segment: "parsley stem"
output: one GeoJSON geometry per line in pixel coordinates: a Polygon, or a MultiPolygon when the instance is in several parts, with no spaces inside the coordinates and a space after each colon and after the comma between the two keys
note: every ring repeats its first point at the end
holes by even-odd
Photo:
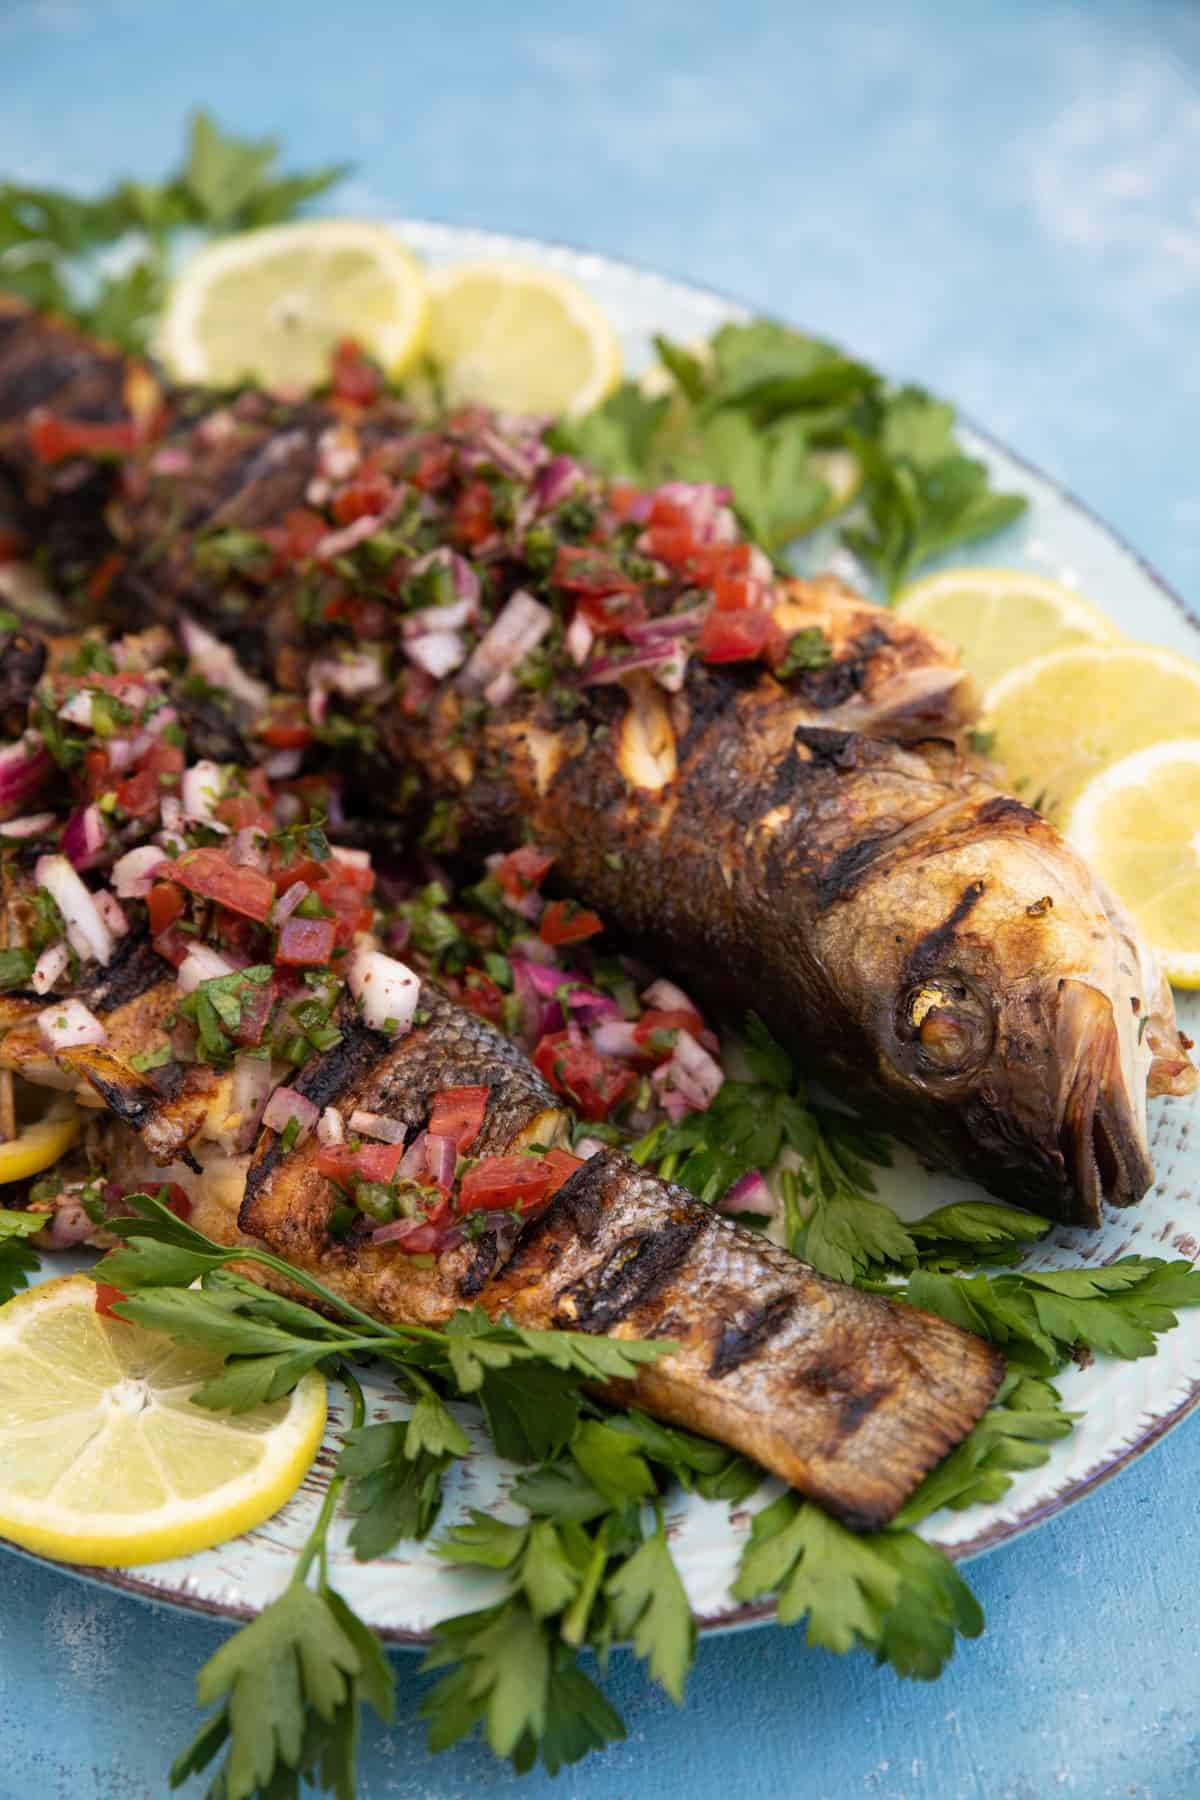
{"type": "MultiPolygon", "coordinates": [[[[327,1585],[326,1551],[326,1537],[338,1499],[346,1478],[335,1473],[329,1480],[319,1514],[312,1531],[301,1552],[290,1585],[295,1586],[303,1585],[315,1558],[320,1557],[321,1586],[327,1585]]],[[[363,1423],[365,1415],[365,1399],[361,1385],[349,1367],[343,1363],[338,1374],[351,1396],[351,1413],[350,1430],[357,1430],[363,1423]]]]}

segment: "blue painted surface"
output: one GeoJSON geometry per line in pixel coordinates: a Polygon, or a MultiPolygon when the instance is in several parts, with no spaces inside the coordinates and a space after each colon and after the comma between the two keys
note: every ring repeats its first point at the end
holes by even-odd
{"type": "MultiPolygon", "coordinates": [[[[1200,315],[1200,13],[1184,0],[958,7],[943,0],[854,0],[818,9],[776,0],[616,0],[590,9],[542,0],[511,8],[464,0],[456,8],[223,0],[183,9],[130,0],[0,0],[0,171],[81,186],[168,165],[188,106],[209,103],[227,123],[281,134],[298,163],[351,156],[359,167],[339,206],[437,217],[580,242],[706,282],[843,339],[856,350],[946,393],[1107,515],[1195,604],[1200,598],[1200,360],[1195,353],[1200,315]]],[[[907,1686],[861,1662],[805,1653],[796,1635],[772,1630],[704,1644],[685,1713],[646,1688],[629,1658],[616,1658],[608,1688],[629,1722],[630,1741],[561,1778],[552,1791],[583,1800],[797,1794],[808,1800],[1037,1800],[1058,1792],[1090,1799],[1186,1800],[1200,1791],[1194,1544],[1200,1427],[1195,1421],[1071,1514],[973,1567],[990,1630],[933,1688],[907,1686]]],[[[63,1574],[0,1558],[0,1797],[129,1800],[166,1793],[165,1766],[193,1729],[191,1676],[226,1630],[88,1588],[63,1574]]],[[[412,1714],[422,1681],[401,1659],[401,1726],[367,1733],[362,1794],[443,1800],[516,1788],[476,1747],[430,1761],[412,1714]]]]}

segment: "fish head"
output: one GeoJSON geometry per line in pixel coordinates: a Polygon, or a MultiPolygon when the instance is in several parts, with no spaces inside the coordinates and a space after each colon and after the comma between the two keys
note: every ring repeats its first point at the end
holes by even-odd
{"type": "Polygon", "coordinates": [[[1103,1201],[1122,1206],[1139,1200],[1154,1178],[1147,1142],[1146,1091],[1186,1091],[1196,1080],[1175,1032],[1170,995],[1152,958],[1101,883],[1048,823],[1016,801],[994,801],[972,812],[968,826],[945,831],[943,845],[877,869],[858,894],[841,934],[860,1017],[867,1018],[879,1080],[893,1117],[904,1115],[904,1134],[934,1161],[974,1175],[1015,1202],[1072,1224],[1098,1226],[1103,1201]],[[1166,1080],[1161,1071],[1173,1057],[1174,1073],[1166,1080]]]}

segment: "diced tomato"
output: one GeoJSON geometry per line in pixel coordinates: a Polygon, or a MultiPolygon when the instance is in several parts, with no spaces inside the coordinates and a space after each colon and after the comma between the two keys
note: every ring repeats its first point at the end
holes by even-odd
{"type": "Polygon", "coordinates": [[[374,922],[374,908],[366,902],[360,875],[367,874],[367,889],[374,883],[371,871],[350,870],[350,866],[333,861],[321,866],[329,873],[310,884],[322,904],[334,914],[335,943],[346,948],[353,942],[356,933],[370,930],[374,922]]]}
{"type": "Polygon", "coordinates": [[[559,544],[553,574],[554,582],[567,591],[580,596],[599,597],[636,592],[641,584],[622,570],[604,551],[585,546],[559,544]]]}
{"type": "Polygon", "coordinates": [[[118,552],[113,552],[104,557],[88,577],[86,584],[88,595],[96,605],[102,604],[114,579],[123,567],[126,560],[125,556],[118,552]]]}
{"type": "Polygon", "coordinates": [[[111,767],[108,751],[102,747],[92,747],[85,752],[83,768],[85,793],[89,799],[94,799],[111,787],[111,767]]]}
{"type": "Polygon", "coordinates": [[[677,502],[661,494],[656,494],[652,500],[648,516],[648,523],[651,528],[660,527],[678,527],[691,524],[691,519],[688,509],[677,502]]]}
{"type": "Polygon", "coordinates": [[[284,921],[280,931],[276,962],[292,966],[314,966],[329,963],[337,937],[337,921],[329,918],[306,918],[293,914],[284,921]]]}
{"type": "Polygon", "coordinates": [[[178,746],[159,739],[153,742],[138,760],[138,768],[160,775],[177,775],[182,772],[185,762],[184,751],[178,746]]]}
{"type": "Polygon", "coordinates": [[[549,1192],[554,1193],[584,1165],[584,1159],[577,1157],[561,1148],[555,1147],[546,1152],[545,1160],[550,1166],[554,1180],[549,1192]]]}
{"type": "Polygon", "coordinates": [[[495,872],[500,887],[512,900],[521,901],[533,890],[537,889],[554,862],[554,854],[532,845],[522,845],[504,857],[495,872]]]}
{"type": "Polygon", "coordinates": [[[29,547],[27,539],[19,532],[10,528],[0,527],[0,564],[23,559],[27,555],[29,547]]]}
{"type": "Polygon", "coordinates": [[[238,1043],[247,1046],[255,1046],[261,1043],[270,1015],[275,996],[273,983],[269,982],[247,982],[239,984],[238,995],[240,1015],[239,1023],[234,1035],[238,1043]]]}
{"type": "Polygon", "coordinates": [[[711,585],[720,577],[745,577],[750,575],[755,559],[753,547],[747,543],[702,545],[696,548],[690,560],[690,566],[698,581],[711,585]]]}
{"type": "Polygon", "coordinates": [[[468,967],[455,984],[455,993],[461,1004],[478,1016],[498,1025],[503,1019],[504,1005],[504,994],[496,982],[485,972],[474,967],[468,967]]]}
{"type": "Polygon", "coordinates": [[[746,576],[718,575],[713,584],[714,606],[718,612],[736,612],[744,610],[760,610],[769,604],[771,592],[767,584],[746,576]]]}
{"type": "Polygon", "coordinates": [[[394,488],[392,481],[385,475],[376,473],[363,475],[337,492],[332,504],[333,515],[339,524],[345,525],[382,513],[392,499],[394,488]]]}
{"type": "Polygon", "coordinates": [[[383,390],[382,378],[377,368],[354,340],[345,339],[336,346],[333,358],[332,385],[334,397],[338,400],[354,406],[369,406],[378,400],[383,390]]]}
{"type": "Polygon", "coordinates": [[[32,450],[39,461],[50,464],[75,456],[123,456],[133,451],[137,442],[136,428],[132,420],[109,423],[82,422],[59,418],[43,408],[36,408],[29,417],[29,434],[32,450]]]}
{"type": "Polygon", "coordinates": [[[374,885],[374,872],[369,861],[351,860],[349,854],[341,854],[335,849],[329,861],[321,865],[325,873],[325,879],[338,886],[364,894],[370,892],[374,885]]]}
{"type": "Polygon", "coordinates": [[[453,1087],[441,1090],[435,1095],[427,1129],[431,1136],[452,1137],[461,1153],[466,1152],[478,1136],[486,1114],[490,1089],[483,1085],[453,1087]]]}
{"type": "Polygon", "coordinates": [[[491,491],[484,482],[472,482],[465,487],[455,500],[450,518],[450,535],[458,545],[468,548],[476,547],[493,534],[494,523],[491,491]]]}
{"type": "Polygon", "coordinates": [[[170,927],[185,909],[185,898],[178,887],[166,881],[157,881],[150,889],[147,899],[151,935],[156,938],[170,927]]]}
{"type": "Polygon", "coordinates": [[[209,846],[184,852],[171,866],[170,877],[198,895],[213,900],[234,912],[263,923],[268,919],[274,901],[276,889],[274,881],[257,869],[232,863],[224,852],[209,846]]]}
{"type": "Polygon", "coordinates": [[[610,508],[619,520],[624,520],[642,498],[641,490],[628,484],[614,483],[608,489],[608,500],[610,508]]]}
{"type": "Polygon", "coordinates": [[[274,748],[282,749],[307,747],[313,740],[313,729],[300,701],[288,701],[269,714],[259,729],[259,737],[274,748]]]}
{"type": "Polygon", "coordinates": [[[189,1221],[192,1210],[192,1201],[184,1188],[179,1183],[169,1183],[155,1190],[156,1196],[160,1198],[170,1211],[185,1222],[189,1221]]]}
{"type": "Polygon", "coordinates": [[[696,552],[697,546],[693,530],[689,524],[652,526],[647,533],[647,545],[650,555],[680,570],[688,565],[696,552]]]}
{"type": "Polygon", "coordinates": [[[250,793],[243,793],[229,796],[221,800],[216,807],[216,818],[235,831],[256,827],[267,834],[275,828],[273,818],[264,808],[258,797],[250,793]]]}
{"type": "Polygon", "coordinates": [[[422,491],[431,491],[443,486],[450,470],[454,454],[449,446],[435,443],[421,450],[415,467],[408,477],[412,484],[422,491]]]}
{"type": "Polygon", "coordinates": [[[647,1010],[636,1023],[633,1034],[636,1042],[657,1060],[668,1057],[672,1052],[675,1032],[683,1028],[696,1038],[705,1028],[701,1017],[690,1009],[647,1010]]]}
{"type": "Polygon", "coordinates": [[[579,942],[595,935],[605,929],[599,915],[568,900],[552,902],[546,909],[540,921],[539,934],[546,944],[555,946],[579,942]]]}
{"type": "Polygon", "coordinates": [[[115,789],[118,807],[132,818],[146,817],[156,812],[161,801],[161,791],[158,774],[148,770],[141,770],[121,781],[115,789]]]}
{"type": "Polygon", "coordinates": [[[319,862],[310,858],[298,858],[288,863],[277,863],[272,871],[280,893],[284,892],[298,881],[303,881],[310,889],[326,879],[330,866],[329,862],[319,862]]]}
{"type": "Polygon", "coordinates": [[[460,1184],[456,1203],[460,1214],[475,1210],[509,1209],[517,1205],[523,1212],[546,1198],[556,1174],[547,1159],[516,1155],[488,1157],[480,1161],[464,1175],[460,1184]]]}
{"type": "Polygon", "coordinates": [[[275,562],[273,573],[279,573],[294,564],[311,560],[315,555],[318,545],[330,530],[329,524],[319,512],[305,508],[295,508],[286,511],[281,526],[263,529],[260,534],[269,544],[274,552],[275,562]]]}
{"type": "Polygon", "coordinates": [[[113,1309],[116,1304],[126,1301],[130,1297],[117,1287],[104,1281],[96,1281],[94,1311],[102,1316],[116,1319],[120,1317],[113,1309]]]}
{"type": "Polygon", "coordinates": [[[404,1153],[404,1145],[376,1144],[364,1144],[355,1149],[345,1145],[320,1147],[317,1152],[316,1165],[319,1174],[343,1186],[350,1186],[357,1180],[385,1182],[390,1181],[404,1153]]]}
{"type": "Polygon", "coordinates": [[[701,631],[698,647],[701,658],[710,663],[751,660],[774,654],[783,635],[770,614],[764,610],[714,611],[707,616],[701,631]]]}
{"type": "Polygon", "coordinates": [[[568,1029],[542,1037],[532,1058],[539,1071],[556,1090],[571,1099],[585,1120],[596,1121],[606,1118],[634,1083],[635,1075],[614,1058],[602,1056],[585,1041],[574,1039],[568,1029]]]}

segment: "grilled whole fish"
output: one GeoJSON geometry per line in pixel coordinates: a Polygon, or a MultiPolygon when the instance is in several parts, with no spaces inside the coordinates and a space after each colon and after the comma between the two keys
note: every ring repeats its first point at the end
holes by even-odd
{"type": "MultiPolygon", "coordinates": [[[[1135,1203],[1153,1179],[1146,1134],[1146,1095],[1188,1093],[1197,1081],[1175,1027],[1170,993],[1127,918],[1049,823],[987,781],[950,743],[929,738],[969,717],[971,696],[948,646],[826,580],[778,587],[774,621],[795,642],[812,633],[823,653],[785,682],[751,664],[689,661],[673,694],[640,667],[602,685],[583,684],[560,652],[548,691],[503,682],[481,707],[469,661],[411,707],[385,681],[355,712],[379,746],[360,783],[361,809],[378,812],[381,792],[422,808],[446,848],[503,849],[530,833],[556,856],[555,879],[672,967],[735,1022],[753,1006],[810,1071],[865,1106],[930,1163],[970,1177],[997,1194],[1075,1225],[1098,1225],[1102,1202],[1135,1203]]],[[[352,420],[315,402],[290,409],[249,394],[219,419],[180,416],[171,428],[172,460],[137,469],[109,510],[125,560],[113,591],[122,608],[194,611],[259,659],[281,685],[301,690],[330,639],[312,624],[310,573],[257,586],[212,571],[201,551],[216,530],[266,530],[328,486],[322,441],[334,426],[376,457],[412,439],[411,422],[389,402],[352,420]]],[[[15,313],[0,329],[0,454],[51,532],[60,500],[78,541],[77,464],[32,472],[18,424],[36,370],[65,365],[61,402],[68,410],[83,350],[42,321],[15,313]]],[[[484,559],[492,607],[531,575],[511,534],[484,559]]],[[[375,596],[370,628],[400,643],[404,627],[375,596]]],[[[438,452],[474,468],[472,444],[449,433],[438,452]]],[[[115,405],[111,359],[93,377],[115,405]]]]}
{"type": "MultiPolygon", "coordinates": [[[[678,1349],[610,1397],[738,1448],[856,1529],[885,1525],[919,1481],[968,1431],[988,1405],[1003,1371],[1002,1357],[983,1341],[914,1308],[830,1282],[760,1236],[735,1226],[680,1188],[654,1178],[621,1152],[600,1152],[569,1178],[540,1217],[520,1225],[507,1214],[423,1267],[391,1245],[372,1245],[358,1228],[340,1242],[329,1231],[337,1190],[317,1171],[315,1138],[285,1152],[276,1134],[264,1129],[252,1158],[228,1153],[239,1122],[222,1113],[214,1088],[206,1116],[186,1136],[188,1161],[157,1172],[190,1188],[194,1223],[221,1242],[258,1241],[363,1309],[390,1323],[441,1324],[464,1304],[532,1326],[673,1339],[678,1349]]],[[[498,1155],[555,1142],[568,1123],[558,1101],[512,1041],[426,986],[424,1021],[397,1043],[346,1017],[341,1045],[307,1066],[294,1085],[317,1105],[369,1110],[420,1129],[440,1088],[488,1085],[489,1107],[472,1155],[498,1155]]],[[[63,1057],[119,1120],[106,1141],[108,1174],[124,1181],[156,1178],[138,1155],[136,1133],[160,1161],[172,1148],[121,1091],[143,1086],[126,1066],[134,1041],[153,1042],[148,990],[105,1011],[110,1046],[63,1057]]],[[[47,1073],[26,1055],[16,1024],[0,1043],[0,1063],[37,1080],[47,1073]]]]}

